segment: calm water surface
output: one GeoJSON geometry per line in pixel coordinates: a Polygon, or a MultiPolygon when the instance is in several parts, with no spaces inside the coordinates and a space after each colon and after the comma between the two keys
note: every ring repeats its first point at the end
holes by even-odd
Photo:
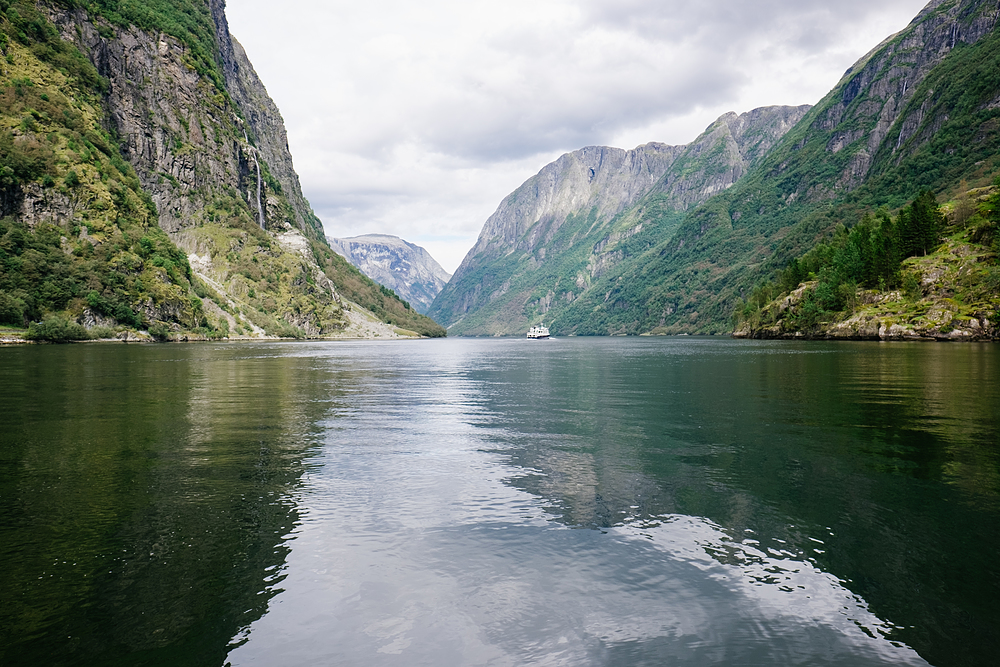
{"type": "Polygon", "coordinates": [[[505,665],[996,665],[1000,632],[1000,345],[779,343],[702,339],[510,339],[351,343],[35,346],[0,349],[0,665],[505,665]]]}

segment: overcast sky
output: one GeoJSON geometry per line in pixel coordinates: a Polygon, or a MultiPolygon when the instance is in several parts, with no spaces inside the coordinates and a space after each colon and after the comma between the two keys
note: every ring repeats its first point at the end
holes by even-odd
{"type": "Polygon", "coordinates": [[[698,0],[420,0],[284,0],[229,0],[227,11],[232,33],[242,44],[284,118],[294,162],[306,196],[331,236],[346,237],[369,233],[390,233],[427,248],[446,270],[453,273],[502,198],[559,155],[591,144],[630,148],[652,141],[686,145],[722,113],[778,104],[814,104],[833,87],[848,67],[888,35],[902,29],[924,5],[926,0],[698,0]]]}

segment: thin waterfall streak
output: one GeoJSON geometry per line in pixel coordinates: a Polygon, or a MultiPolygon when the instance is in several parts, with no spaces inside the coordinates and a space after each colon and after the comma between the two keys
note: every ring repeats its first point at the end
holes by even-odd
{"type": "Polygon", "coordinates": [[[259,225],[261,229],[265,229],[265,223],[261,199],[262,181],[261,177],[259,161],[256,148],[249,144],[249,140],[245,128],[243,128],[243,133],[256,167],[257,183],[256,202],[257,204],[259,225]]]}
{"type": "Polygon", "coordinates": [[[255,155],[255,163],[257,174],[257,204],[260,228],[265,230],[265,223],[261,200],[261,178],[259,162],[255,155]]]}

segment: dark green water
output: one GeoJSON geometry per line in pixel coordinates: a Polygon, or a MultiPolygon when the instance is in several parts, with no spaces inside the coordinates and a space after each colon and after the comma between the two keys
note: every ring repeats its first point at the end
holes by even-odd
{"type": "Polygon", "coordinates": [[[0,665],[708,665],[993,665],[1000,643],[1000,346],[934,344],[767,343],[708,339],[560,339],[278,344],[33,346],[0,349],[0,665]]]}

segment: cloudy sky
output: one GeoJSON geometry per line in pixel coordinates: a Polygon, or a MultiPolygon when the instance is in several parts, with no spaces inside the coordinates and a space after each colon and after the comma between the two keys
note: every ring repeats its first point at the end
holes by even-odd
{"type": "Polygon", "coordinates": [[[242,44],[286,121],[292,153],[305,193],[331,236],[389,233],[426,247],[448,272],[453,272],[502,198],[560,154],[591,144],[629,148],[651,141],[686,145],[722,113],[770,105],[815,103],[832,88],[850,65],[890,34],[904,28],[926,0],[700,0],[696,2],[672,0],[331,0],[229,0],[227,11],[232,32],[242,44]]]}

